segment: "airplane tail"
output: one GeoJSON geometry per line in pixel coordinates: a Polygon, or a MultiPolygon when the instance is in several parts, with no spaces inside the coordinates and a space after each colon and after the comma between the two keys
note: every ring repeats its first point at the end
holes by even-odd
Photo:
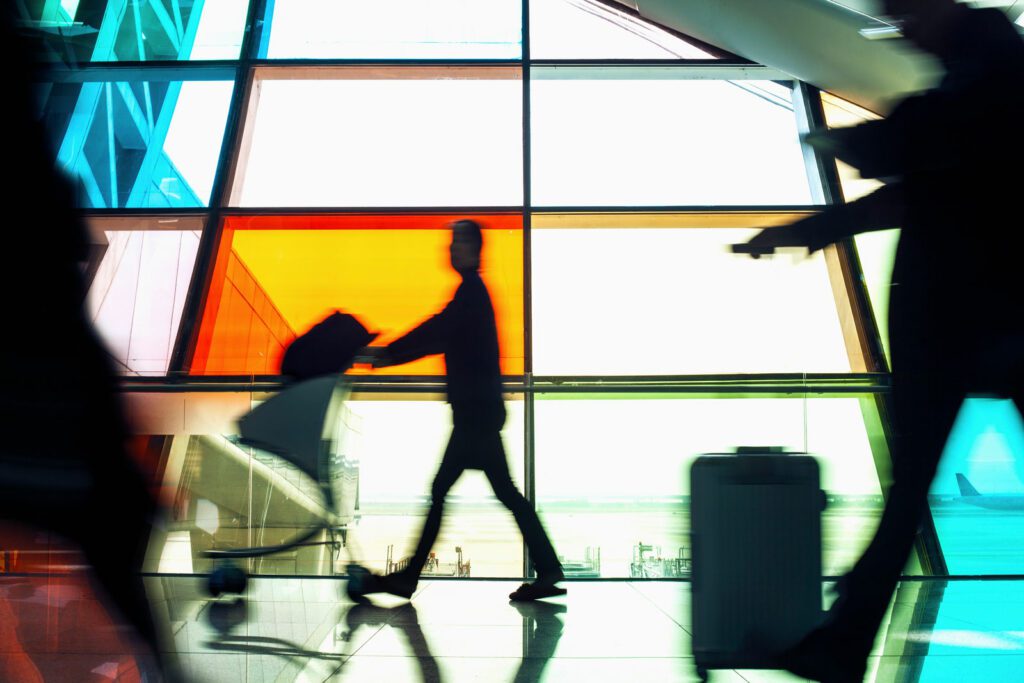
{"type": "Polygon", "coordinates": [[[960,492],[962,497],[979,496],[980,494],[969,481],[962,473],[956,473],[956,477],[960,492]]]}

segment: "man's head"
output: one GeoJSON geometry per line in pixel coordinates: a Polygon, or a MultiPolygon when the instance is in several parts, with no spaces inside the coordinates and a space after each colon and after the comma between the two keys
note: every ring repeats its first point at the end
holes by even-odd
{"type": "Polygon", "coordinates": [[[450,248],[451,265],[457,271],[461,273],[478,271],[480,264],[480,255],[482,248],[482,232],[481,227],[476,221],[465,219],[451,223],[452,237],[450,248]]]}
{"type": "Polygon", "coordinates": [[[956,0],[882,0],[883,13],[900,27],[903,35],[923,50],[934,53],[939,53],[946,41],[952,25],[957,4],[956,0]]]}

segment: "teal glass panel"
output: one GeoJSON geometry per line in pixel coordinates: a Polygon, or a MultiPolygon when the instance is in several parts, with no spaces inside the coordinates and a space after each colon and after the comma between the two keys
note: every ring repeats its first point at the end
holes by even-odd
{"type": "Polygon", "coordinates": [[[22,24],[42,37],[48,57],[55,61],[71,64],[86,62],[235,59],[239,57],[249,0],[30,0],[21,6],[22,24]]]}
{"type": "Polygon", "coordinates": [[[1018,681],[1024,669],[1024,633],[1021,629],[1020,613],[1024,605],[1024,592],[1020,581],[929,581],[900,583],[892,610],[893,616],[882,632],[885,644],[874,681],[1018,681]]]}
{"type": "Polygon", "coordinates": [[[121,82],[60,82],[47,85],[42,92],[42,111],[55,148],[58,164],[75,179],[78,204],[84,208],[176,208],[208,206],[218,163],[233,86],[232,81],[153,81],[121,82]]]}
{"type": "Polygon", "coordinates": [[[369,2],[354,0],[270,0],[267,5],[259,57],[274,59],[301,58],[356,59],[519,59],[522,53],[522,6],[520,0],[490,0],[483,2],[472,0],[376,0],[369,2]]]}
{"type": "Polygon", "coordinates": [[[536,494],[538,507],[555,547],[573,576],[652,578],[688,576],[690,467],[700,454],[728,452],[737,447],[767,445],[812,453],[818,458],[829,504],[823,516],[823,567],[826,574],[838,574],[849,568],[872,537],[882,504],[881,491],[875,469],[867,411],[874,410],[872,398],[847,396],[742,398],[734,395],[602,394],[540,394],[535,405],[536,494]]]}
{"type": "Polygon", "coordinates": [[[940,543],[951,574],[1024,574],[1024,422],[1012,400],[991,398],[969,398],[964,403],[951,432],[930,493],[930,504],[940,543]]]}

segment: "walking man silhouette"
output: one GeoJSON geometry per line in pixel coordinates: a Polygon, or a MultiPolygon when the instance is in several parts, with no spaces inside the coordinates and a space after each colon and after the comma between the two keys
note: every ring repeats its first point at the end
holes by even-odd
{"type": "Polygon", "coordinates": [[[889,320],[893,386],[892,395],[895,437],[891,488],[876,535],[855,566],[837,585],[839,595],[824,624],[779,658],[779,663],[800,676],[834,683],[863,680],[866,661],[922,519],[930,486],[949,432],[964,397],[970,393],[1006,396],[1024,408],[1024,318],[1021,314],[1020,256],[1011,246],[1019,226],[1019,176],[1005,165],[1024,156],[1024,141],[1015,127],[1024,119],[1024,42],[1002,11],[971,8],[951,0],[884,0],[885,10],[912,43],[939,58],[947,72],[937,88],[901,101],[886,119],[807,137],[809,143],[858,168],[863,176],[886,180],[886,185],[860,200],[834,207],[789,226],[765,230],[734,251],[756,255],[781,246],[804,246],[813,251],[859,232],[902,226],[893,272],[889,320]]]}
{"type": "Polygon", "coordinates": [[[460,220],[451,224],[450,262],[462,279],[453,298],[443,310],[386,347],[367,347],[363,353],[373,359],[374,368],[402,364],[431,354],[444,353],[447,378],[447,397],[452,409],[453,428],[442,462],[431,487],[431,504],[417,547],[406,569],[382,577],[374,586],[381,591],[407,598],[411,597],[440,529],[446,495],[466,469],[479,469],[485,473],[498,499],[512,512],[533,560],[538,578],[532,583],[524,584],[510,595],[511,600],[532,600],[565,594],[566,590],[555,585],[565,577],[560,563],[535,510],[515,486],[510,475],[500,433],[506,417],[502,391],[496,323],[491,298],[479,272],[483,243],[481,226],[473,220],[460,220]]]}

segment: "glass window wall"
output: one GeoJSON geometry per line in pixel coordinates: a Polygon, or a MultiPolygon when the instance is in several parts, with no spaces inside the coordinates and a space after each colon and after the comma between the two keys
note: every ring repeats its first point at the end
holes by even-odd
{"type": "MultiPolygon", "coordinates": [[[[166,439],[160,460],[153,468],[161,473],[163,499],[169,509],[170,521],[151,543],[146,564],[152,572],[207,572],[212,564],[202,551],[283,543],[324,520],[328,512],[319,483],[279,454],[238,444],[236,420],[271,395],[243,391],[239,393],[129,394],[136,431],[166,439]]],[[[440,463],[451,428],[450,407],[437,395],[355,394],[338,417],[337,447],[332,449],[327,468],[339,518],[312,542],[317,543],[246,561],[251,572],[269,574],[344,575],[348,561],[358,561],[380,573],[396,566],[412,554],[429,505],[431,482],[440,463]]],[[[428,576],[516,576],[522,573],[522,542],[513,519],[494,497],[481,471],[467,471],[449,493],[445,520],[428,576]]],[[[502,434],[512,479],[521,486],[524,468],[523,397],[508,396],[508,417],[502,434]]]]}
{"type": "Polygon", "coordinates": [[[522,204],[522,97],[521,70],[517,67],[353,67],[298,70],[262,69],[257,72],[231,205],[250,207],[357,207],[518,206],[522,204]]]}
{"type": "Polygon", "coordinates": [[[21,23],[42,39],[49,59],[71,65],[86,62],[149,61],[235,59],[239,57],[249,0],[28,0],[19,3],[21,23]]]}
{"type": "Polygon", "coordinates": [[[697,215],[534,215],[532,238],[532,308],[534,372],[539,375],[665,375],[741,373],[850,372],[850,365],[824,259],[820,254],[799,263],[786,258],[753,260],[730,253],[729,245],[747,240],[757,231],[753,226],[783,223],[792,215],[735,216],[731,227],[711,227],[726,222],[720,217],[697,215]]]}
{"type": "Polygon", "coordinates": [[[91,318],[122,374],[134,375],[163,375],[167,372],[196,258],[203,222],[201,218],[167,216],[159,218],[92,218],[90,224],[95,266],[88,271],[90,283],[87,305],[91,318]]]}
{"type": "Polygon", "coordinates": [[[42,111],[57,153],[57,163],[75,179],[79,206],[92,209],[142,208],[159,209],[207,207],[218,163],[234,83],[216,80],[190,81],[94,81],[53,83],[42,89],[42,111]]]}
{"type": "Polygon", "coordinates": [[[277,0],[268,3],[260,54],[263,58],[401,59],[520,59],[522,51],[522,6],[520,0],[493,0],[483,3],[472,0],[378,0],[368,3],[355,0],[277,0]]]}
{"type": "Polygon", "coordinates": [[[689,468],[700,454],[730,452],[739,446],[779,446],[793,452],[808,452],[818,457],[829,504],[823,516],[824,573],[838,574],[851,566],[874,532],[881,509],[881,491],[873,460],[871,438],[863,410],[874,410],[871,397],[745,397],[654,394],[607,394],[597,395],[539,394],[536,401],[536,501],[557,549],[572,565],[600,562],[598,576],[646,578],[688,576],[689,542],[689,468]]]}
{"type": "Polygon", "coordinates": [[[530,0],[530,42],[531,58],[537,59],[713,59],[713,55],[669,31],[626,11],[625,7],[593,0],[530,0]]]}
{"type": "MultiPolygon", "coordinates": [[[[446,306],[460,281],[449,262],[450,222],[465,215],[325,215],[227,217],[191,370],[192,374],[277,374],[282,351],[295,335],[302,333],[338,308],[357,316],[369,330],[381,333],[375,344],[391,342],[446,306]]],[[[521,375],[524,361],[523,302],[523,257],[521,217],[515,214],[474,216],[483,226],[484,248],[481,271],[495,307],[503,374],[521,375]]],[[[375,371],[379,374],[444,374],[442,357],[432,356],[418,361],[375,371]]]]}
{"type": "Polygon", "coordinates": [[[790,87],[769,80],[773,71],[735,72],[736,81],[721,70],[692,70],[669,67],[534,67],[531,72],[531,148],[532,200],[538,206],[627,206],[804,205],[810,203],[809,187],[798,136],[790,87]]]}

